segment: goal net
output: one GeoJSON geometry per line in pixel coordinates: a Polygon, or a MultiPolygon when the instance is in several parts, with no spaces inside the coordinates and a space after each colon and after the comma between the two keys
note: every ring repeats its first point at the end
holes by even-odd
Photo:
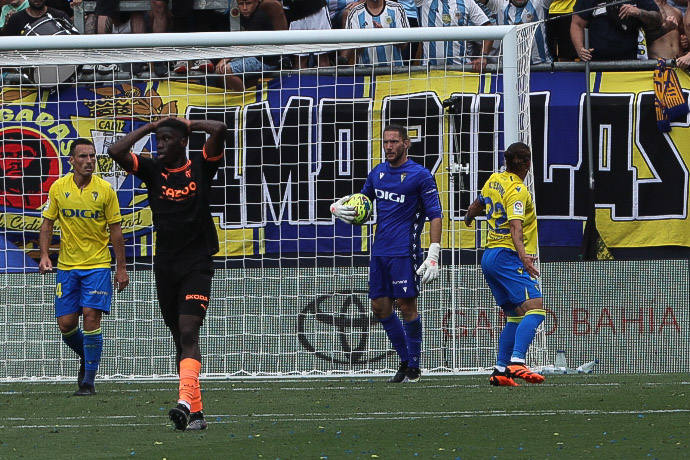
{"type": "MultiPolygon", "coordinates": [[[[38,274],[38,233],[49,186],[69,171],[68,154],[71,143],[80,136],[94,140],[97,152],[97,173],[116,190],[122,214],[131,286],[114,296],[110,315],[103,317],[104,349],[99,378],[164,378],[176,376],[172,340],[159,315],[152,269],[155,238],[145,185],[113,164],[106,152],[110,144],[145,123],[169,116],[223,120],[228,127],[224,162],[213,182],[211,206],[220,242],[210,304],[201,335],[204,377],[378,375],[396,370],[399,361],[371,311],[367,297],[369,252],[376,226],[376,215],[364,226],[352,226],[333,220],[328,207],[338,197],[360,191],[369,170],[382,160],[382,130],[389,122],[407,126],[411,139],[410,157],[428,168],[436,178],[444,211],[441,278],[422,291],[419,301],[424,330],[422,365],[424,373],[484,372],[493,365],[503,319],[483,279],[479,263],[487,232],[484,220],[467,229],[461,219],[488,175],[501,168],[503,147],[518,140],[529,143],[529,62],[534,25],[487,27],[305,31],[150,35],[17,37],[0,39],[2,165],[0,231],[0,380],[72,379],[79,361],[61,340],[54,316],[55,274],[38,274]],[[235,62],[230,78],[193,61],[256,58],[235,62]],[[423,50],[439,41],[441,49],[461,49],[453,59],[429,59],[423,50]],[[495,52],[485,63],[477,60],[483,40],[493,40],[495,52]],[[178,61],[187,61],[187,73],[175,73],[178,61]],[[366,53],[382,62],[367,65],[366,53]]],[[[527,359],[538,367],[548,362],[542,332],[527,359]]],[[[134,152],[155,156],[155,135],[136,143],[134,152]]],[[[190,135],[189,151],[199,151],[205,140],[204,132],[190,135]]],[[[56,258],[60,239],[58,225],[50,248],[56,258]]],[[[429,242],[426,230],[421,241],[425,249],[429,242]]]]}

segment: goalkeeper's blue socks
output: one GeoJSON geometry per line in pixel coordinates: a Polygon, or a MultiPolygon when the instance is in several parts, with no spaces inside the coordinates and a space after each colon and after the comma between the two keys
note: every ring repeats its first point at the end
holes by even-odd
{"type": "Polygon", "coordinates": [[[72,330],[68,332],[62,334],[62,339],[65,344],[70,348],[78,355],[83,358],[84,356],[84,337],[81,329],[77,326],[72,330]]]}
{"type": "Polygon", "coordinates": [[[534,309],[526,312],[524,317],[518,326],[515,336],[515,341],[513,351],[510,362],[524,363],[527,351],[535,335],[537,328],[545,319],[546,314],[544,309],[534,309]]]}
{"type": "Polygon", "coordinates": [[[94,386],[95,376],[100,363],[103,345],[103,338],[101,328],[99,328],[93,331],[84,331],[84,341],[85,375],[82,384],[87,385],[94,386]]]}
{"type": "Polygon", "coordinates": [[[405,331],[402,322],[394,311],[388,318],[379,319],[389,339],[400,358],[400,362],[409,362],[407,341],[405,335],[405,331]]]}
{"type": "Polygon", "coordinates": [[[506,322],[506,323],[500,335],[498,345],[498,352],[496,365],[496,369],[500,372],[505,372],[505,367],[510,363],[510,359],[513,351],[515,340],[516,332],[520,323],[524,316],[508,316],[506,322]]]}
{"type": "Polygon", "coordinates": [[[403,323],[407,340],[408,355],[409,357],[408,366],[414,368],[420,368],[420,361],[422,342],[422,327],[421,318],[419,315],[415,320],[403,323]]]}

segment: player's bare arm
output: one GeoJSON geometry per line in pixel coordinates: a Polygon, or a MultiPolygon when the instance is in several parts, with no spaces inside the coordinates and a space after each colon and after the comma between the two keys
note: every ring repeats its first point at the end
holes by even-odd
{"type": "Polygon", "coordinates": [[[157,121],[152,123],[149,123],[131,132],[110,146],[107,153],[112,159],[126,171],[131,171],[134,167],[134,161],[130,153],[133,146],[137,141],[155,131],[157,125],[157,121]]]}
{"type": "Polygon", "coordinates": [[[216,158],[222,156],[224,152],[225,137],[227,131],[227,127],[223,122],[212,120],[196,120],[187,122],[191,131],[204,131],[210,135],[205,144],[204,149],[208,158],[216,158]]]}
{"type": "Polygon", "coordinates": [[[517,219],[512,219],[509,221],[510,227],[510,231],[513,243],[520,259],[522,262],[526,271],[533,277],[538,277],[540,273],[534,265],[537,259],[535,256],[529,255],[526,252],[524,244],[522,220],[517,219]]]}
{"type": "Polygon", "coordinates": [[[53,268],[49,255],[49,249],[52,238],[54,223],[52,219],[44,218],[40,229],[39,238],[40,257],[39,268],[39,273],[44,274],[50,272],[53,268]]]}
{"type": "Polygon", "coordinates": [[[485,214],[485,209],[483,201],[479,198],[478,198],[469,206],[467,214],[465,216],[464,221],[466,226],[470,226],[476,217],[485,214]]]}
{"type": "Polygon", "coordinates": [[[126,263],[124,243],[124,238],[122,232],[121,224],[119,223],[109,224],[110,238],[111,244],[112,244],[116,260],[116,269],[115,273],[114,286],[117,291],[120,292],[126,288],[129,283],[129,277],[126,268],[126,263]]]}

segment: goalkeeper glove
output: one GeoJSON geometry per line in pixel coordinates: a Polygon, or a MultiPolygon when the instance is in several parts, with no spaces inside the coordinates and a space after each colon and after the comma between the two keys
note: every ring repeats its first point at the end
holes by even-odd
{"type": "Polygon", "coordinates": [[[435,280],[439,275],[439,266],[438,262],[440,253],[440,243],[431,243],[428,250],[427,257],[417,271],[417,275],[422,276],[422,284],[426,284],[435,280]]]}
{"type": "Polygon", "coordinates": [[[346,223],[352,224],[356,215],[355,207],[343,205],[349,199],[351,195],[346,195],[335,202],[331,205],[330,210],[333,215],[337,218],[346,223]]]}

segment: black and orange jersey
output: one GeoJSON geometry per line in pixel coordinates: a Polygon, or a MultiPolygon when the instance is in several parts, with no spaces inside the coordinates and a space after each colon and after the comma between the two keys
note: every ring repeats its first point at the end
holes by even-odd
{"type": "Polygon", "coordinates": [[[153,223],[156,234],[156,256],[175,256],[182,254],[214,255],[219,249],[217,232],[211,216],[209,199],[211,182],[219,167],[223,157],[208,158],[204,153],[192,152],[186,164],[176,169],[167,169],[159,160],[132,154],[133,168],[132,173],[145,182],[148,190],[149,202],[153,216],[153,223]]]}

